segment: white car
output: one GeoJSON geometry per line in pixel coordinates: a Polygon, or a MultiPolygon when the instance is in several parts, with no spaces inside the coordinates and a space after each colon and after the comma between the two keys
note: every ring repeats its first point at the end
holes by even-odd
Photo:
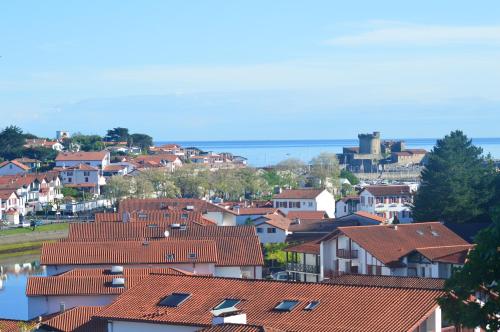
{"type": "Polygon", "coordinates": [[[283,271],[279,272],[277,272],[271,275],[271,276],[273,280],[284,281],[288,281],[288,276],[287,272],[283,271]]]}

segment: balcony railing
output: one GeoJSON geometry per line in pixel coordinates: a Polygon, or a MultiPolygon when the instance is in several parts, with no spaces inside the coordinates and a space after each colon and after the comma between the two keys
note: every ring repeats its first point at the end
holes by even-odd
{"type": "Polygon", "coordinates": [[[337,256],[338,258],[351,259],[357,259],[358,257],[358,250],[339,249],[337,251],[337,256]]]}
{"type": "Polygon", "coordinates": [[[320,272],[320,268],[319,266],[306,264],[289,262],[288,264],[287,262],[287,269],[288,271],[299,272],[317,274],[321,273],[320,272]]]}

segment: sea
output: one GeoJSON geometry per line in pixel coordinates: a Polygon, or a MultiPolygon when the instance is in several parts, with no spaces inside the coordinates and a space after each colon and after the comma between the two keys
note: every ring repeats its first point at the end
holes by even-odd
{"type": "MultiPolygon", "coordinates": [[[[358,139],[335,139],[309,140],[306,139],[302,140],[247,140],[225,141],[171,141],[155,142],[155,146],[170,143],[175,143],[185,147],[196,147],[204,151],[227,152],[244,157],[248,159],[248,164],[255,167],[262,167],[274,165],[285,159],[292,158],[297,158],[305,162],[309,162],[312,158],[323,152],[341,153],[343,147],[349,147],[358,146],[358,139]]],[[[485,154],[489,154],[496,159],[500,159],[500,138],[472,138],[473,144],[482,147],[485,154]]],[[[403,139],[406,143],[406,148],[422,148],[430,151],[436,143],[437,139],[433,138],[413,138],[411,139],[403,139]]],[[[400,139],[385,139],[388,140],[402,140],[400,139]]]]}

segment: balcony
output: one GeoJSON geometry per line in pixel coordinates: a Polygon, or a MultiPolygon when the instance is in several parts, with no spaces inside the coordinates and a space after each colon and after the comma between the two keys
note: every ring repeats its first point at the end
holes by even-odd
{"type": "Polygon", "coordinates": [[[289,262],[286,267],[287,271],[296,272],[308,273],[315,274],[319,274],[320,272],[320,268],[319,266],[306,264],[289,262]]]}
{"type": "Polygon", "coordinates": [[[358,250],[339,249],[337,249],[337,256],[338,258],[349,259],[357,259],[358,257],[358,250]]]}

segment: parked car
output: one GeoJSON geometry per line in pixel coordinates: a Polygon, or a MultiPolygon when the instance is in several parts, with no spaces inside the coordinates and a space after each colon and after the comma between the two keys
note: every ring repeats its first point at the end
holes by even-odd
{"type": "Polygon", "coordinates": [[[283,271],[281,271],[276,273],[275,273],[271,276],[273,280],[284,281],[288,281],[288,276],[287,272],[283,271]]]}

